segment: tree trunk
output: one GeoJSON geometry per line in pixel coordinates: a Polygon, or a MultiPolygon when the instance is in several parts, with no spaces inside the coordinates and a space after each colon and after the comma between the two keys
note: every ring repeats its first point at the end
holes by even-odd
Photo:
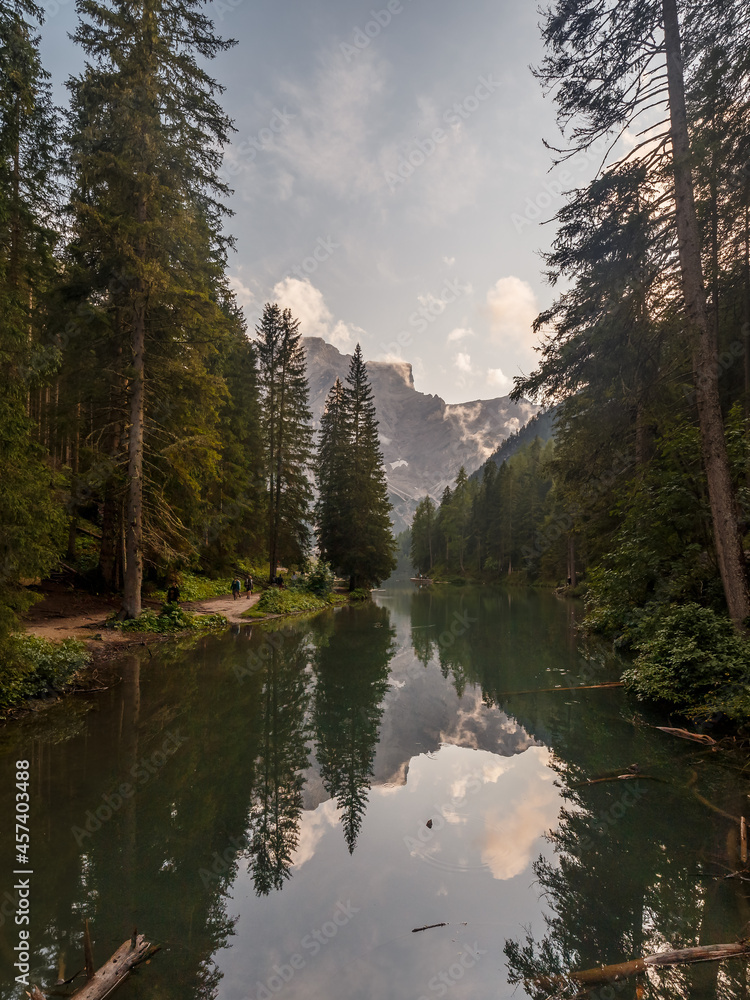
{"type": "Polygon", "coordinates": [[[120,541],[120,505],[113,477],[110,476],[105,487],[102,517],[102,532],[99,559],[99,570],[106,587],[116,590],[118,555],[118,549],[120,541]]]}
{"type": "MultiPolygon", "coordinates": [[[[106,586],[113,590],[118,588],[118,564],[120,560],[121,533],[122,525],[120,488],[118,488],[117,473],[114,469],[105,482],[102,516],[102,532],[99,559],[99,571],[106,586]]],[[[116,422],[114,426],[111,445],[111,457],[116,464],[121,445],[121,431],[120,424],[116,422]]]]}
{"type": "MultiPolygon", "coordinates": [[[[83,987],[71,995],[70,1000],[103,1000],[139,965],[146,961],[158,950],[158,946],[152,945],[145,937],[134,932],[133,938],[123,943],[104,966],[97,970],[83,987]]],[[[30,996],[35,1000],[46,1000],[45,996],[38,987],[34,986],[30,996]]]]}
{"type": "Polygon", "coordinates": [[[750,417],[750,185],[747,185],[745,193],[744,222],[744,294],[743,325],[742,330],[744,354],[744,413],[746,418],[750,417]]]}
{"type": "Polygon", "coordinates": [[[78,480],[80,435],[79,423],[80,417],[80,403],[78,403],[76,409],[75,427],[72,437],[71,470],[71,489],[72,501],[71,505],[66,558],[72,562],[77,558],[76,546],[78,519],[78,498],[79,484],[78,480]]]}
{"type": "Polygon", "coordinates": [[[133,374],[131,386],[130,429],[128,444],[128,489],[126,535],[126,554],[127,562],[124,575],[123,611],[126,618],[137,618],[141,612],[142,564],[143,496],[144,405],[145,397],[145,347],[146,301],[145,292],[140,281],[135,300],[132,332],[133,374]]]}
{"type": "Polygon", "coordinates": [[[571,588],[575,588],[577,584],[575,545],[575,535],[571,532],[568,537],[567,556],[567,576],[568,582],[571,588]]]}
{"type": "Polygon", "coordinates": [[[722,582],[730,616],[738,628],[750,614],[750,602],[743,549],[724,433],[717,374],[715,332],[708,315],[690,159],[691,155],[687,121],[679,23],[676,0],[662,0],[664,23],[675,191],[677,229],[683,291],[687,314],[688,334],[694,346],[694,372],[703,461],[706,474],[712,517],[714,539],[722,582]]]}

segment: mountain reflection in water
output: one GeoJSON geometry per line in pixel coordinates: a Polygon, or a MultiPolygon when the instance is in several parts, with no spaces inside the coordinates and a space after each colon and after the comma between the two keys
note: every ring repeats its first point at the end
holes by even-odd
{"type": "MultiPolygon", "coordinates": [[[[735,940],[750,919],[745,883],[722,877],[736,867],[737,829],[704,801],[739,817],[749,790],[739,762],[655,732],[621,690],[555,691],[616,676],[617,664],[591,650],[582,656],[574,606],[545,595],[512,594],[489,588],[401,589],[380,592],[372,605],[204,638],[196,648],[163,647],[152,658],[125,661],[122,684],[89,700],[71,701],[6,729],[1,752],[6,764],[21,757],[32,760],[34,884],[32,935],[35,980],[49,986],[62,964],[69,974],[78,967],[83,917],[90,917],[97,959],[103,961],[137,926],[166,948],[123,989],[130,996],[239,1000],[309,998],[548,996],[541,976],[623,960],[665,948],[735,940]],[[635,764],[649,777],[589,786],[582,782],[635,764]],[[449,925],[413,936],[412,928],[438,923],[449,925]]],[[[651,978],[649,996],[746,997],[745,963],[670,971],[651,978]]],[[[0,927],[1,950],[9,957],[14,941],[10,920],[0,927]]],[[[2,857],[11,857],[11,830],[0,831],[2,857]]],[[[611,995],[633,997],[636,983],[630,980],[611,995]]],[[[2,996],[18,996],[12,975],[6,976],[2,996]]],[[[9,815],[10,788],[1,788],[0,808],[9,815]]]]}

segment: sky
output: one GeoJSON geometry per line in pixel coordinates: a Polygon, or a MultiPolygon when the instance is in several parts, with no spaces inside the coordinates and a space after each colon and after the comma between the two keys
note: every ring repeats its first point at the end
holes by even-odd
{"type": "MultiPolygon", "coordinates": [[[[223,176],[234,190],[228,226],[238,245],[229,262],[231,282],[252,330],[267,301],[278,301],[300,320],[303,336],[320,336],[348,354],[359,341],[367,360],[399,359],[412,362],[416,388],[454,403],[506,395],[515,375],[535,367],[533,320],[553,299],[540,254],[554,239],[554,225],[547,222],[563,203],[563,190],[585,185],[599,167],[602,151],[595,149],[551,170],[552,157],[542,140],[559,143],[554,104],[529,70],[543,55],[536,3],[524,0],[375,0],[217,0],[206,5],[220,35],[238,40],[236,46],[212,62],[211,73],[226,87],[222,103],[237,128],[224,159],[223,176]]],[[[68,37],[76,23],[75,0],[42,0],[46,13],[41,52],[59,103],[66,102],[65,79],[82,68],[82,56],[68,37]]]]}

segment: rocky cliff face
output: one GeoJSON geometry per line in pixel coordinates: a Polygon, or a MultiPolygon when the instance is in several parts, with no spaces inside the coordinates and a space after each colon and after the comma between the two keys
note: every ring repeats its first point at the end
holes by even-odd
{"type": "MultiPolygon", "coordinates": [[[[438,396],[421,393],[415,389],[411,365],[405,362],[367,362],[378,416],[380,437],[394,512],[395,530],[400,531],[410,524],[417,502],[428,493],[438,502],[446,484],[451,486],[462,464],[469,474],[479,467],[507,437],[528,422],[539,408],[526,401],[515,404],[507,397],[449,405],[438,396]]],[[[344,382],[351,359],[320,338],[303,338],[306,347],[311,408],[317,428],[327,395],[337,376],[344,382]]]]}

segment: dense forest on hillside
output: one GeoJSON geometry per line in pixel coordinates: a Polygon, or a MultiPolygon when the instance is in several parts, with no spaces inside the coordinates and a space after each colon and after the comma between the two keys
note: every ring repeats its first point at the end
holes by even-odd
{"type": "Polygon", "coordinates": [[[536,75],[554,95],[564,138],[558,163],[602,138],[638,134],[627,154],[603,167],[589,186],[573,191],[556,215],[557,235],[545,259],[549,282],[565,289],[536,322],[541,351],[537,369],[517,379],[514,394],[555,408],[555,443],[536,440],[518,450],[511,442],[468,482],[463,472],[438,506],[424,500],[415,518],[411,552],[419,571],[522,579],[575,586],[584,577],[589,624],[639,654],[629,679],[641,695],[666,699],[679,707],[744,716],[750,712],[750,654],[745,636],[750,614],[745,550],[750,548],[750,52],[747,43],[750,18],[746,5],[730,2],[702,4],[632,0],[614,7],[583,1],[552,5],[542,26],[547,54],[536,75]]]}

